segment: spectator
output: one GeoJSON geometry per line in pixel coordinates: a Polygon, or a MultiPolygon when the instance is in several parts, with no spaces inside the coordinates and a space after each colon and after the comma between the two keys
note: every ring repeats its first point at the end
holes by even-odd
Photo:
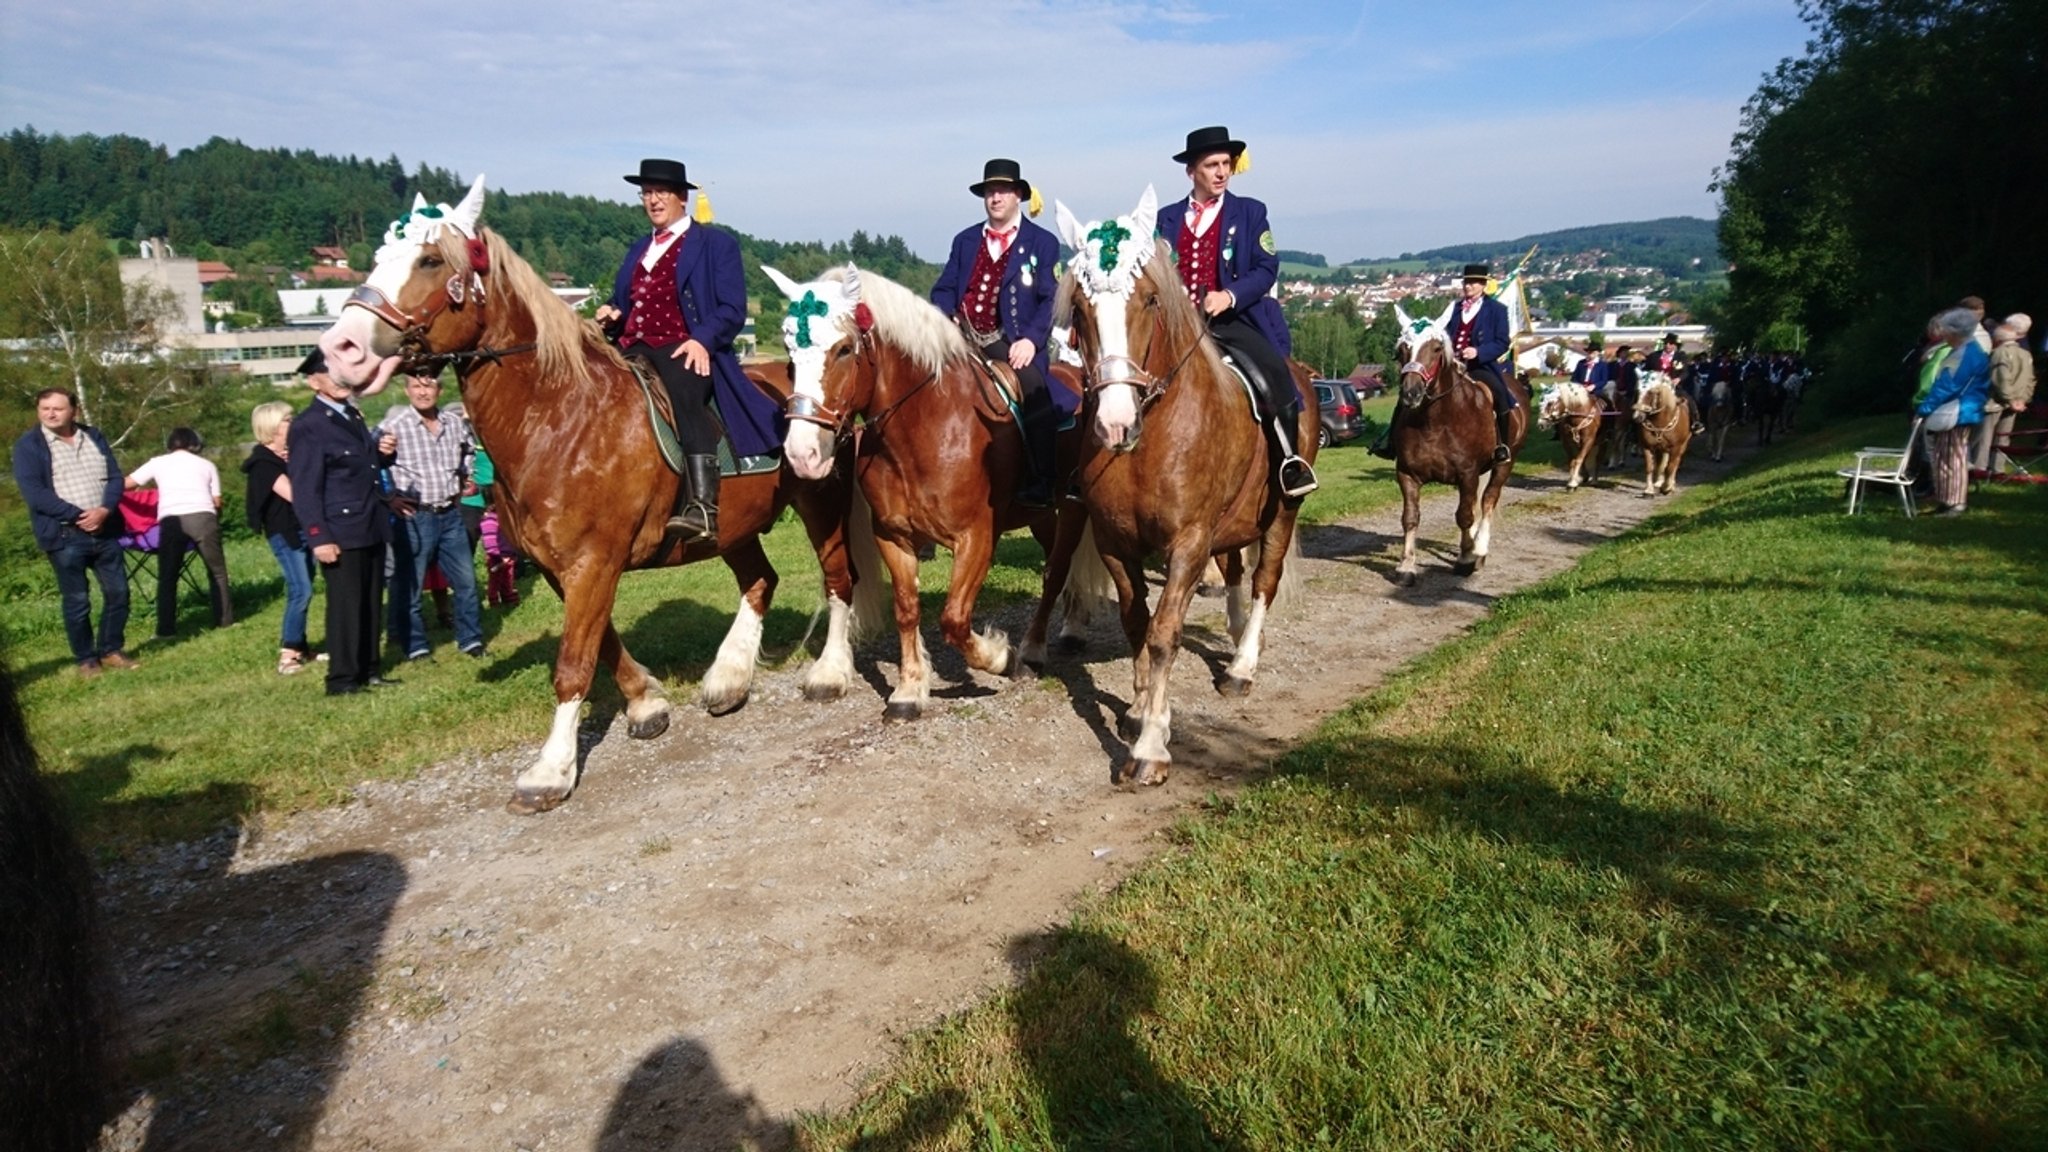
{"type": "Polygon", "coordinates": [[[1961,299],[1955,307],[1970,311],[1974,317],[1975,325],[1971,338],[1987,356],[1993,349],[1993,339],[1983,322],[1987,311],[1985,303],[1981,297],[1970,295],[1961,299]]]}
{"type": "Polygon", "coordinates": [[[292,506],[292,491],[287,471],[289,430],[294,408],[286,401],[271,401],[253,409],[251,423],[256,446],[241,468],[247,479],[245,504],[250,524],[267,541],[282,571],[287,596],[277,669],[279,674],[294,674],[313,658],[306,635],[315,568],[292,506]]]}
{"type": "Polygon", "coordinates": [[[429,653],[426,630],[418,602],[429,566],[437,563],[453,595],[455,639],[459,651],[471,657],[485,656],[473,557],[457,503],[467,484],[474,439],[464,418],[438,407],[442,384],[437,376],[415,375],[406,380],[407,405],[394,407],[383,419],[380,451],[392,455],[391,472],[398,522],[406,538],[411,559],[410,601],[403,606],[410,620],[407,659],[420,659],[429,653]]]}
{"type": "Polygon", "coordinates": [[[1933,322],[1951,351],[1936,372],[1932,385],[1915,410],[1932,425],[1929,454],[1933,465],[1933,496],[1937,516],[1960,516],[1965,510],[1968,488],[1968,453],[1971,431],[1982,419],[1983,404],[1989,388],[1989,357],[1973,340],[1977,322],[1968,308],[1955,308],[1940,314],[1933,322]],[[1954,405],[1953,419],[1945,419],[1944,405],[1954,405]]]}
{"type": "Polygon", "coordinates": [[[218,469],[199,453],[202,443],[196,431],[182,426],[171,431],[165,453],[150,459],[128,476],[123,486],[133,489],[153,482],[159,491],[158,510],[159,534],[156,639],[174,639],[177,629],[177,588],[189,541],[198,549],[210,576],[212,618],[215,627],[231,626],[233,618],[229,580],[222,548],[218,513],[222,500],[218,469]]]}
{"type": "Polygon", "coordinates": [[[2019,412],[2029,404],[2035,388],[2036,378],[2032,355],[2026,347],[2032,320],[2025,314],[2015,313],[1995,329],[1989,370],[1990,392],[1976,439],[1974,466],[1977,471],[2007,472],[2011,464],[2004,451],[2019,412]]]}
{"type": "Polygon", "coordinates": [[[39,426],[26,432],[16,443],[11,462],[16,483],[30,509],[32,531],[38,547],[47,555],[57,577],[66,632],[81,679],[98,676],[103,666],[130,670],[138,664],[123,653],[130,594],[119,536],[123,524],[117,508],[122,487],[121,470],[104,436],[92,426],[79,424],[77,399],[65,389],[45,389],[35,397],[39,426]],[[96,643],[92,625],[88,569],[100,584],[103,610],[96,643]]]}
{"type": "Polygon", "coordinates": [[[480,519],[481,538],[486,554],[487,592],[490,604],[510,607],[519,603],[520,595],[516,583],[517,553],[505,532],[496,510],[492,507],[480,519]]]}
{"type": "Polygon", "coordinates": [[[376,445],[353,402],[354,390],[328,373],[323,354],[316,349],[298,368],[316,394],[316,401],[292,421],[288,442],[288,475],[292,486],[294,511],[326,581],[326,643],[330,657],[325,689],[330,696],[347,695],[389,683],[380,676],[377,617],[382,590],[382,558],[389,532],[387,508],[378,491],[376,445]]]}

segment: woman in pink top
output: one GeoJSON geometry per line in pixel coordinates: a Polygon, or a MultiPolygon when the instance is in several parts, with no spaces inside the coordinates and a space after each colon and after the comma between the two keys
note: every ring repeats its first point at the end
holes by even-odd
{"type": "Polygon", "coordinates": [[[179,578],[188,547],[197,547],[210,575],[213,620],[216,628],[233,623],[229,579],[222,549],[218,512],[222,501],[219,474],[214,464],[198,454],[203,444],[195,430],[180,426],[169,435],[166,453],[152,458],[126,477],[124,487],[131,489],[154,482],[159,494],[157,513],[159,526],[156,639],[168,639],[176,636],[177,592],[179,578]]]}

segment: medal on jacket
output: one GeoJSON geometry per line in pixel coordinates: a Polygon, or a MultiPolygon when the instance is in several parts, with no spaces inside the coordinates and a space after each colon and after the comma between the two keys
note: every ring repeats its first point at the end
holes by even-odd
{"type": "Polygon", "coordinates": [[[1022,286],[1029,288],[1033,286],[1034,280],[1034,270],[1037,262],[1035,254],[1028,256],[1027,261],[1020,273],[1020,279],[1022,286]]]}
{"type": "Polygon", "coordinates": [[[1231,226],[1226,233],[1221,250],[1222,261],[1226,264],[1230,263],[1234,257],[1234,244],[1235,226],[1231,226]]]}

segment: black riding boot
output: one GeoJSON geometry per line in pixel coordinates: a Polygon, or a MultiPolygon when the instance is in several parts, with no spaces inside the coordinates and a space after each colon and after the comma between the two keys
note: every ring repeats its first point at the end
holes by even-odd
{"type": "Polygon", "coordinates": [[[1505,462],[1513,457],[1510,445],[1512,438],[1512,409],[1495,412],[1498,441],[1493,456],[1494,462],[1505,462]]]}
{"type": "Polygon", "coordinates": [[[1016,496],[1017,503],[1032,508],[1051,507],[1055,474],[1059,413],[1046,389],[1042,387],[1025,393],[1021,405],[1022,434],[1025,442],[1028,479],[1016,496]]]}
{"type": "Polygon", "coordinates": [[[674,515],[667,522],[667,529],[693,539],[717,539],[718,492],[720,479],[717,455],[693,455],[686,456],[686,467],[683,479],[684,499],[674,515]]]}
{"type": "Polygon", "coordinates": [[[1687,397],[1686,401],[1691,419],[1691,433],[1696,436],[1703,434],[1706,430],[1702,409],[1698,402],[1691,397],[1687,397]]]}

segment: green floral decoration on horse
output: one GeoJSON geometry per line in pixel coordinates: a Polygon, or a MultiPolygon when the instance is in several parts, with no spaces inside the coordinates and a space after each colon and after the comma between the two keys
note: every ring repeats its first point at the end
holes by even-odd
{"type": "Polygon", "coordinates": [[[810,324],[812,318],[824,318],[828,312],[827,304],[816,296],[814,291],[807,290],[801,299],[792,301],[789,305],[787,315],[797,321],[796,344],[798,348],[808,349],[813,346],[810,324]]]}
{"type": "Polygon", "coordinates": [[[1100,242],[1099,265],[1105,274],[1113,273],[1119,261],[1119,247],[1122,242],[1131,239],[1131,232],[1115,219],[1105,221],[1087,235],[1088,240],[1100,242]]]}

